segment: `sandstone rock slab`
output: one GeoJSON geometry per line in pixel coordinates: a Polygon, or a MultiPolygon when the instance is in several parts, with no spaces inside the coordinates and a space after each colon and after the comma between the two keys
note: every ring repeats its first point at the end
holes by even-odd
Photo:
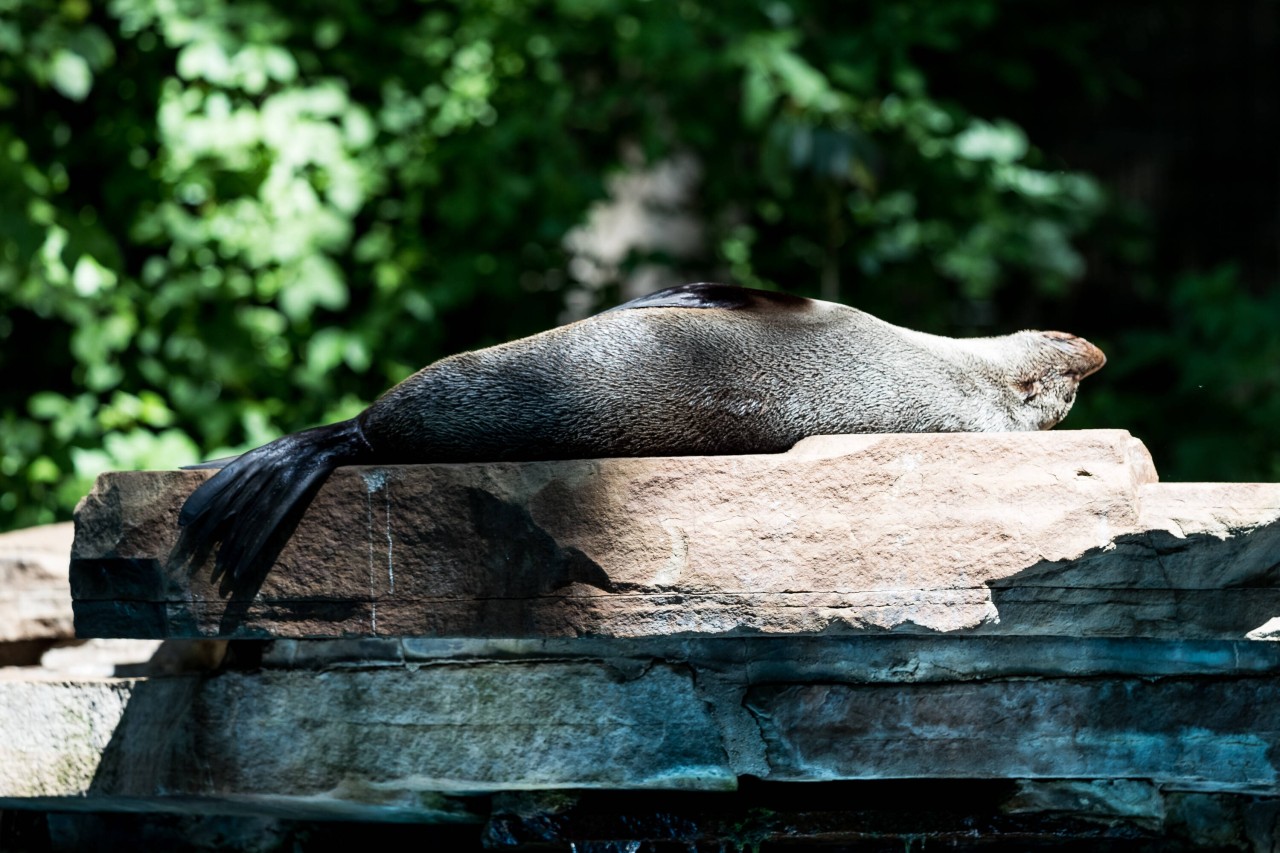
{"type": "Polygon", "coordinates": [[[83,636],[179,637],[482,636],[498,637],[699,635],[895,631],[1240,639],[1280,613],[1280,590],[1273,555],[1280,546],[1280,485],[1197,484],[1194,490],[1159,484],[1146,449],[1124,431],[1001,434],[832,436],[806,439],[786,454],[340,469],[329,478],[264,583],[224,598],[209,580],[210,566],[189,572],[169,561],[180,505],[207,472],[129,472],[103,475],[78,510],[72,577],[78,632],[83,636]]]}

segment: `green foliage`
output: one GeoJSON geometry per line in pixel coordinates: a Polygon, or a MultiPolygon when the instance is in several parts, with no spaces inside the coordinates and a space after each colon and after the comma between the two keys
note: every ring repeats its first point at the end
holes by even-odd
{"type": "MultiPolygon", "coordinates": [[[[441,355],[530,333],[554,324],[570,287],[564,237],[599,199],[629,149],[650,163],[689,153],[702,165],[695,212],[707,226],[704,256],[689,262],[708,277],[845,299],[904,324],[944,331],[989,329],[994,299],[1015,290],[1046,304],[1070,292],[1086,269],[1076,243],[1109,204],[1093,179],[1055,169],[1016,123],[933,96],[922,56],[956,54],[968,37],[999,25],[1002,3],[986,0],[827,5],[800,0],[729,4],[608,0],[258,3],[221,0],[0,0],[0,529],[63,518],[102,469],[170,466],[255,446],[285,431],[354,414],[384,388],[441,355]]],[[[1213,317],[1254,320],[1243,295],[1218,303],[1198,278],[1177,288],[1189,319],[1171,335],[1135,341],[1136,364],[1155,364],[1213,336],[1213,317]]],[[[1238,337],[1218,367],[1242,370],[1238,388],[1198,376],[1233,405],[1275,400],[1274,358],[1238,337]]],[[[1107,412],[1141,415],[1117,399],[1107,412]]]]}

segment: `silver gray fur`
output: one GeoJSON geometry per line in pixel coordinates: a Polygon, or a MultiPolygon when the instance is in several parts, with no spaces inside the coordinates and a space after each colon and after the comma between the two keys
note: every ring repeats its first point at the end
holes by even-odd
{"type": "Polygon", "coordinates": [[[794,299],[791,304],[756,303],[746,307],[644,307],[612,311],[510,343],[447,358],[425,368],[390,390],[357,419],[364,434],[380,455],[407,462],[778,452],[808,435],[877,432],[1018,431],[1048,429],[1067,416],[1080,379],[1103,366],[1103,353],[1083,339],[1057,332],[1022,332],[1002,337],[962,340],[933,336],[894,326],[856,309],[832,303],[794,299]]]}

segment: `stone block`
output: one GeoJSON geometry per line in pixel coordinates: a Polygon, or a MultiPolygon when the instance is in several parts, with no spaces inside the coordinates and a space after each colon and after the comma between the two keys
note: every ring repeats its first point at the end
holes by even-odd
{"type": "Polygon", "coordinates": [[[61,523],[19,530],[0,534],[0,643],[65,640],[74,637],[71,600],[68,577],[73,531],[72,523],[61,523]]]}
{"type": "Polygon", "coordinates": [[[208,472],[127,472],[103,475],[79,509],[71,580],[81,636],[189,637],[460,636],[615,636],[892,631],[1240,638],[1280,613],[1274,555],[1280,548],[1280,484],[1159,485],[1145,448],[1121,430],[1006,434],[837,436],[806,439],[786,454],[340,469],[326,482],[262,586],[223,597],[209,581],[209,565],[188,572],[169,561],[180,504],[208,472]]]}
{"type": "Polygon", "coordinates": [[[1074,657],[1062,638],[865,635],[840,637],[730,637],[677,640],[403,641],[399,651],[369,649],[369,641],[282,641],[265,650],[253,669],[141,679],[0,678],[0,807],[258,814],[283,818],[440,821],[475,820],[476,798],[525,791],[733,791],[750,779],[772,784],[976,780],[1063,783],[1023,795],[1020,810],[1061,810],[1074,795],[1078,812],[1153,828],[1164,818],[1150,791],[1280,798],[1280,728],[1273,710],[1280,696],[1280,646],[1270,643],[1077,640],[1074,657]]]}
{"type": "Polygon", "coordinates": [[[73,801],[72,807],[109,810],[149,804],[152,810],[241,808],[291,816],[363,817],[382,820],[439,818],[454,807],[447,798],[501,790],[583,788],[727,790],[736,785],[710,709],[697,693],[689,669],[653,661],[644,672],[625,675],[604,662],[582,659],[323,671],[277,670],[142,679],[66,680],[0,677],[0,808],[73,801]]]}

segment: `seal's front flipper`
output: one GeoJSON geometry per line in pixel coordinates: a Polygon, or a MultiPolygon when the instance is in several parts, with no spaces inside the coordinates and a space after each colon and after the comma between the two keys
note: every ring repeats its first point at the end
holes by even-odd
{"type": "Polygon", "coordinates": [[[178,564],[195,568],[201,565],[217,545],[213,580],[221,579],[221,593],[263,578],[285,545],[310,501],[329,473],[339,465],[371,461],[372,451],[355,419],[289,435],[235,458],[191,494],[179,514],[180,535],[170,559],[178,564]]]}

